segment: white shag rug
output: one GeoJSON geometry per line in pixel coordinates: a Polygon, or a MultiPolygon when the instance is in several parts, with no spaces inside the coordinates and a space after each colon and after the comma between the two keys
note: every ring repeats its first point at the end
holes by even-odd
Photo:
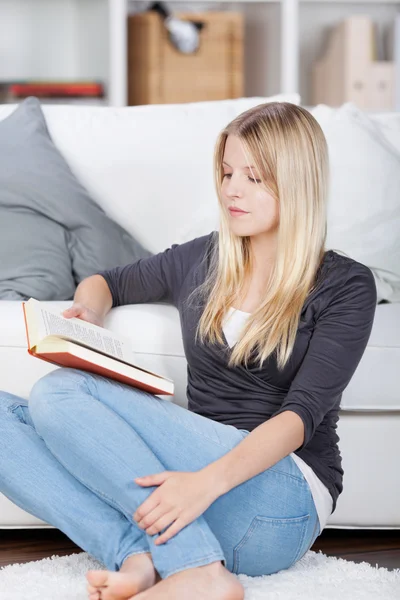
{"type": "MultiPolygon", "coordinates": [[[[359,564],[338,558],[326,556],[321,552],[310,551],[291,568],[269,576],[257,577],[237,576],[245,588],[245,600],[400,600],[400,568],[390,572],[387,568],[372,567],[369,563],[364,562],[359,564]]],[[[85,574],[88,570],[105,569],[103,565],[86,552],[62,557],[57,556],[23,564],[13,564],[0,569],[0,600],[88,600],[85,574]]]]}

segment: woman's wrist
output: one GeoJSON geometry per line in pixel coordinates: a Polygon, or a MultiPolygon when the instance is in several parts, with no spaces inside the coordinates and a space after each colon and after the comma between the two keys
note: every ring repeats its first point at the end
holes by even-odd
{"type": "Polygon", "coordinates": [[[229,491],[229,487],[227,485],[218,465],[218,460],[201,469],[199,472],[205,480],[205,485],[206,489],[210,490],[215,500],[229,491]]]}
{"type": "Polygon", "coordinates": [[[92,311],[97,314],[100,319],[104,321],[104,319],[112,306],[112,296],[107,284],[103,277],[98,275],[94,275],[83,280],[78,286],[75,292],[74,298],[74,302],[81,304],[92,311]]]}

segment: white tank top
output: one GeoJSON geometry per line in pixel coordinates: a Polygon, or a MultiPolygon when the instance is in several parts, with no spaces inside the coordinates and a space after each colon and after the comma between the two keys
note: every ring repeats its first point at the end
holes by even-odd
{"type": "MultiPolygon", "coordinates": [[[[316,475],[312,469],[298,456],[294,453],[289,454],[300,469],[309,485],[318,515],[320,524],[320,533],[322,532],[332,511],[333,501],[328,489],[316,475]]],[[[230,307],[229,311],[224,320],[223,325],[224,334],[229,345],[231,347],[235,344],[239,336],[241,330],[250,313],[245,312],[230,307]]]]}

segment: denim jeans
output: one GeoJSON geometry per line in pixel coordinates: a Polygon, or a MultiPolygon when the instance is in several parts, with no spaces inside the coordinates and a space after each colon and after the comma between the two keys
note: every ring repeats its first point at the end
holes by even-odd
{"type": "Polygon", "coordinates": [[[24,510],[61,530],[76,544],[111,570],[118,571],[127,556],[150,552],[156,569],[163,578],[185,569],[221,561],[231,573],[253,576],[267,575],[290,567],[306,553],[320,533],[318,517],[308,484],[292,458],[287,456],[267,470],[235,487],[215,500],[204,513],[162,545],[154,544],[159,534],[150,535],[136,525],[132,514],[158,486],[143,488],[133,481],[137,477],[169,470],[194,472],[219,459],[243,440],[250,432],[200,416],[168,400],[97,375],[70,368],[58,368],[34,383],[28,402],[17,396],[0,390],[0,492],[24,510]]]}

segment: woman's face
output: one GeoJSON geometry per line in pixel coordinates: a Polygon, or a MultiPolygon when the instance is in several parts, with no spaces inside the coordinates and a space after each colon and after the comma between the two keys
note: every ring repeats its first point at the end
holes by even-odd
{"type": "Polygon", "coordinates": [[[222,200],[227,213],[232,232],[241,236],[251,236],[275,232],[279,223],[278,203],[270,194],[260,180],[259,175],[255,167],[248,163],[239,138],[233,135],[229,135],[226,142],[223,160],[223,171],[224,175],[221,190],[222,200]],[[247,213],[233,213],[229,211],[230,206],[241,209],[247,213]]]}

